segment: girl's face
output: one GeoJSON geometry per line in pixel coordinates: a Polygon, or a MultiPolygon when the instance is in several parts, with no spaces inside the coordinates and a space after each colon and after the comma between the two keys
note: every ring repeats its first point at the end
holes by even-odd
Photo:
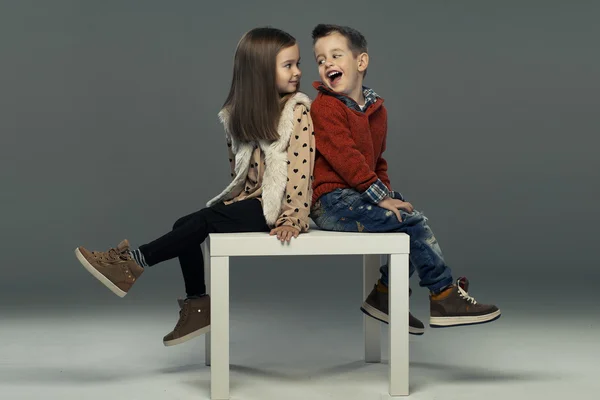
{"type": "Polygon", "coordinates": [[[279,93],[283,95],[295,92],[298,90],[300,84],[301,72],[299,68],[300,62],[300,57],[299,48],[297,44],[283,49],[277,54],[276,61],[276,83],[279,93]]]}

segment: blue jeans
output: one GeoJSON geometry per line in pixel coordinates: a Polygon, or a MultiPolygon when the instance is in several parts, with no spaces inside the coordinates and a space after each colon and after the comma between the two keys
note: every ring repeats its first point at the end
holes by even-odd
{"type": "MultiPolygon", "coordinates": [[[[432,231],[426,222],[427,218],[421,213],[415,210],[410,214],[400,210],[403,222],[399,221],[393,212],[363,200],[359,192],[352,189],[337,189],[322,196],[315,202],[310,216],[319,228],[325,230],[351,232],[402,232],[408,234],[410,238],[409,277],[417,270],[421,287],[426,287],[433,293],[438,293],[444,288],[452,284],[453,280],[451,270],[445,263],[440,247],[432,231]]],[[[382,284],[388,286],[388,266],[384,265],[380,268],[382,284]]]]}

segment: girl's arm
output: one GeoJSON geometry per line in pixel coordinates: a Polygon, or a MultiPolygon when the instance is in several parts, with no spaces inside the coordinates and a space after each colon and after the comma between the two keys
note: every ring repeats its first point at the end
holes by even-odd
{"type": "Polygon", "coordinates": [[[288,148],[288,180],[282,204],[280,215],[276,223],[276,227],[283,226],[291,226],[302,232],[307,232],[309,228],[309,217],[312,192],[312,178],[315,156],[315,137],[313,133],[313,125],[309,111],[304,105],[298,105],[294,112],[294,128],[288,148]]]}
{"type": "Polygon", "coordinates": [[[232,179],[235,175],[235,156],[232,150],[232,140],[231,138],[228,134],[226,138],[227,140],[227,147],[229,159],[230,167],[230,175],[232,179]]]}

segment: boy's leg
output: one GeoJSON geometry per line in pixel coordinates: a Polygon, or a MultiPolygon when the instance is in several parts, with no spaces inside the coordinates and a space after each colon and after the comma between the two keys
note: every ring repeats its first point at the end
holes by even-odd
{"type": "MultiPolygon", "coordinates": [[[[402,222],[399,222],[394,214],[389,218],[392,225],[398,224],[397,231],[406,232],[410,237],[410,263],[419,275],[421,286],[429,288],[430,292],[430,326],[435,327],[444,327],[485,323],[490,322],[500,317],[501,311],[494,305],[479,304],[475,299],[468,295],[468,282],[467,278],[461,278],[454,285],[450,268],[445,263],[440,247],[431,229],[427,224],[427,218],[417,211],[410,214],[401,211],[402,222]]],[[[368,221],[364,221],[365,229],[378,229],[382,216],[387,217],[387,210],[380,208],[370,216],[375,222],[370,226],[368,221]]],[[[382,271],[382,282],[387,282],[387,267],[383,266],[382,271]]]]}
{"type": "MultiPolygon", "coordinates": [[[[356,191],[349,189],[338,189],[323,196],[317,201],[311,213],[311,218],[321,229],[334,231],[357,232],[368,231],[364,225],[363,222],[354,218],[354,205],[363,206],[357,201],[360,196],[356,191]]],[[[366,314],[382,322],[389,323],[389,299],[387,287],[387,265],[383,265],[380,269],[382,277],[376,284],[361,306],[361,311],[366,314]]],[[[416,335],[422,335],[424,332],[424,324],[409,312],[409,333],[416,335]]],[[[414,273],[414,265],[409,261],[409,277],[414,273]]]]}
{"type": "MultiPolygon", "coordinates": [[[[389,305],[388,282],[388,265],[386,264],[380,268],[381,276],[380,280],[375,285],[373,289],[361,306],[361,311],[370,316],[383,322],[388,323],[389,321],[389,305]]],[[[409,334],[422,335],[424,332],[424,324],[418,319],[412,315],[409,310],[409,334]]],[[[409,296],[412,296],[412,289],[409,288],[409,296]]],[[[410,260],[409,262],[409,270],[411,267],[410,260]]]]}
{"type": "MultiPolygon", "coordinates": [[[[427,224],[425,216],[417,211],[411,214],[401,211],[402,222],[398,221],[394,213],[378,206],[364,201],[359,193],[351,189],[339,189],[322,196],[316,204],[311,216],[320,229],[337,231],[358,232],[403,232],[408,234],[410,238],[410,248],[409,277],[416,270],[420,278],[420,285],[428,288],[433,293],[438,293],[444,288],[452,285],[453,281],[450,268],[446,265],[441,251],[433,233],[427,224]]],[[[382,276],[381,282],[387,285],[387,266],[381,268],[382,276]]]]}
{"type": "MultiPolygon", "coordinates": [[[[430,298],[431,326],[449,326],[487,322],[497,319],[500,315],[498,308],[492,305],[479,304],[467,294],[468,281],[461,279],[461,285],[454,285],[450,268],[445,263],[439,244],[426,222],[426,217],[417,211],[409,214],[401,210],[402,221],[398,221],[394,213],[364,201],[358,192],[349,189],[345,189],[323,196],[315,221],[319,226],[319,221],[324,225],[324,229],[353,231],[357,225],[361,231],[372,232],[406,232],[410,237],[410,263],[420,276],[420,286],[428,287],[431,293],[430,298]]],[[[381,281],[385,281],[387,272],[384,266],[381,281]]]]}
{"type": "MultiPolygon", "coordinates": [[[[427,287],[431,293],[439,293],[453,284],[451,269],[447,266],[438,243],[432,231],[426,222],[427,218],[416,210],[411,214],[401,211],[402,222],[398,221],[394,213],[390,218],[387,210],[377,207],[369,215],[361,217],[365,220],[365,229],[374,232],[403,232],[408,234],[410,238],[410,276],[416,271],[419,276],[421,287],[427,287]]],[[[382,282],[387,285],[387,266],[383,266],[381,270],[382,274],[382,282]]]]}
{"type": "MultiPolygon", "coordinates": [[[[383,297],[383,301],[378,302],[381,304],[380,308],[385,310],[386,318],[387,320],[388,308],[388,297],[387,295],[389,283],[389,256],[387,263],[380,267],[380,271],[381,275],[380,280],[373,290],[378,293],[374,296],[383,297]]],[[[417,335],[424,333],[424,326],[422,322],[415,317],[409,311],[409,333],[417,335]]],[[[409,259],[409,277],[413,276],[415,269],[414,265],[409,259]]],[[[369,304],[370,299],[367,299],[363,304],[363,309],[365,309],[369,304]]],[[[409,287],[409,297],[412,296],[412,289],[409,287]]]]}
{"type": "MultiPolygon", "coordinates": [[[[389,282],[389,266],[388,268],[389,261],[389,257],[388,255],[388,260],[385,264],[381,266],[379,271],[381,275],[380,280],[381,281],[383,285],[387,287],[389,282]]],[[[414,274],[415,270],[414,264],[409,260],[409,276],[410,278],[414,274]]]]}

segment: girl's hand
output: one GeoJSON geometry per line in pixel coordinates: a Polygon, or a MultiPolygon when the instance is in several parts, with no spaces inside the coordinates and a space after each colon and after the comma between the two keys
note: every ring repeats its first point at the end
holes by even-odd
{"type": "Polygon", "coordinates": [[[277,239],[281,241],[282,243],[286,241],[289,242],[291,241],[292,237],[297,238],[300,232],[299,230],[293,227],[287,226],[281,226],[270,230],[270,236],[277,235],[277,239]]]}

